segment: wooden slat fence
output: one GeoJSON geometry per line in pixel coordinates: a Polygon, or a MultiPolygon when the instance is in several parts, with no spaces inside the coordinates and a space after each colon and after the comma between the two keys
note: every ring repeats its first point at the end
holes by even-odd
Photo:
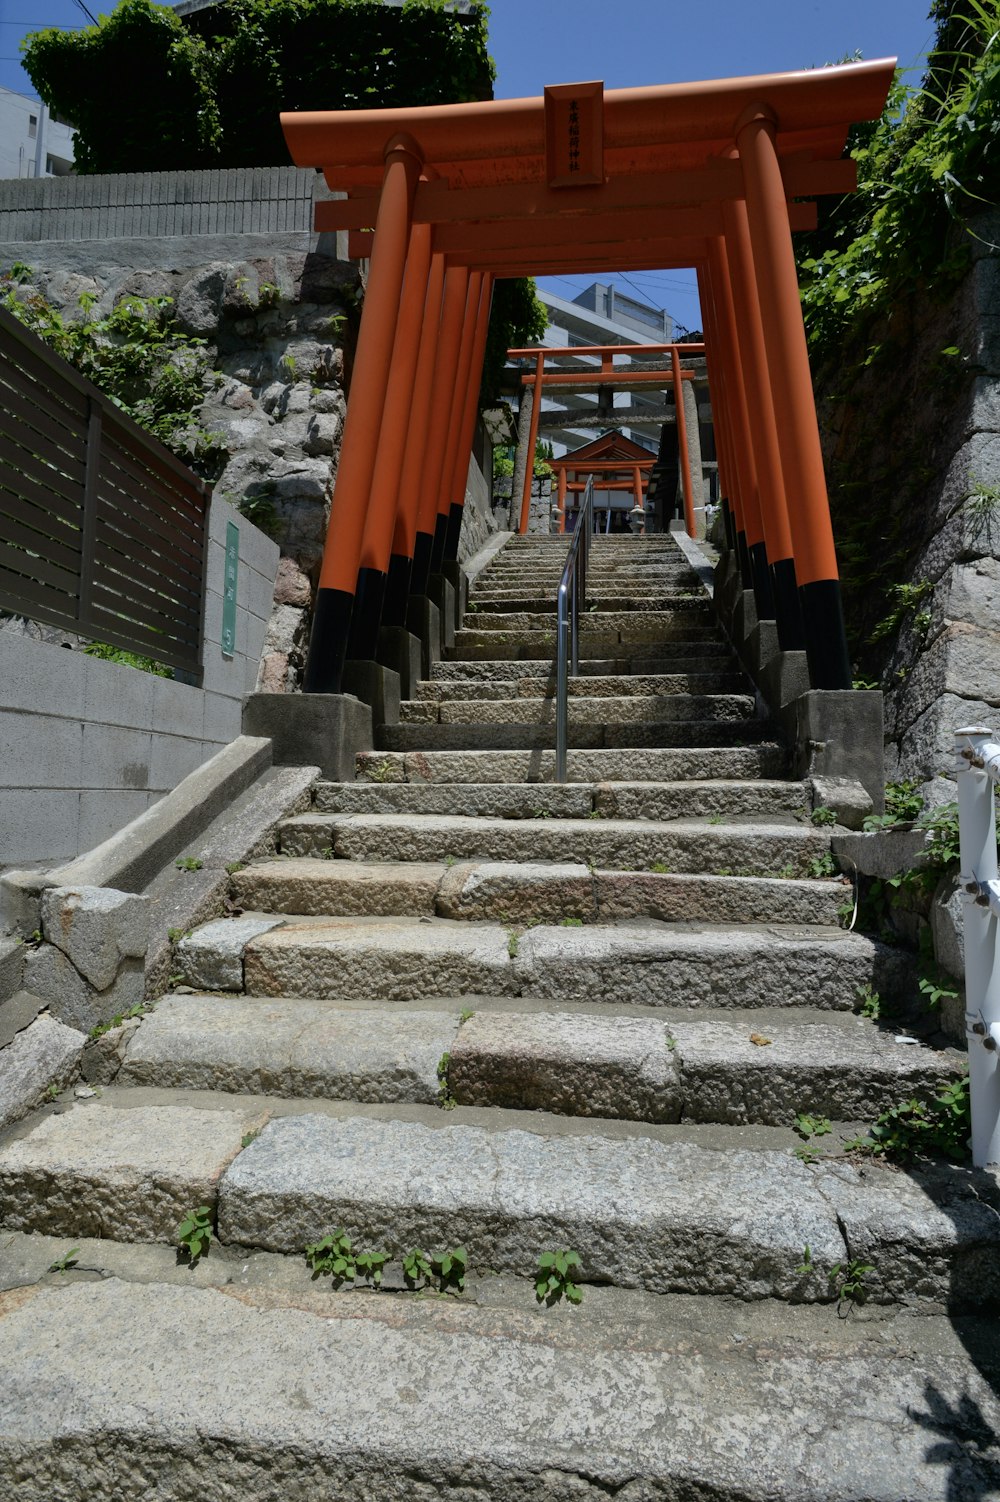
{"type": "Polygon", "coordinates": [[[208,486],[10,314],[0,308],[0,608],[153,658],[200,680],[208,486]]]}

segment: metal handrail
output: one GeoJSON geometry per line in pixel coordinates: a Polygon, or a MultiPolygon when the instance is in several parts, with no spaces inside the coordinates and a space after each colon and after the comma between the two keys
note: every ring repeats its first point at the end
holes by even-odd
{"type": "Polygon", "coordinates": [[[557,593],[556,712],[556,737],[555,782],[567,782],[568,707],[568,683],[570,675],[577,676],[579,667],[579,618],[581,602],[586,605],[586,588],[594,509],[594,482],[592,474],[588,479],[577,513],[576,525],[557,593]]]}

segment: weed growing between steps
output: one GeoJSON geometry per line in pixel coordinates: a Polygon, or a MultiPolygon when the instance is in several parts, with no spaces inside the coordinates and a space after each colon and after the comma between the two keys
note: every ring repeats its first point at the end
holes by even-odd
{"type": "MultiPolygon", "coordinates": [[[[376,1290],[381,1289],[385,1267],[394,1260],[393,1254],[385,1251],[355,1251],[345,1228],[340,1228],[305,1248],[304,1254],[314,1280],[329,1275],[334,1285],[355,1284],[359,1278],[376,1290]]],[[[465,1247],[460,1245],[438,1253],[430,1253],[415,1247],[399,1257],[405,1282],[411,1290],[426,1286],[435,1279],[440,1293],[463,1293],[468,1260],[465,1247]]]]}
{"type": "Polygon", "coordinates": [[[196,1266],[201,1257],[208,1252],[213,1235],[211,1207],[202,1206],[190,1211],[179,1224],[176,1231],[180,1258],[187,1260],[191,1267],[196,1266]]]}
{"type": "MultiPolygon", "coordinates": [[[[825,1273],[836,1303],[838,1314],[847,1317],[853,1308],[860,1307],[867,1301],[868,1293],[865,1283],[868,1274],[875,1271],[874,1265],[865,1263],[858,1259],[835,1262],[825,1273]]],[[[802,1261],[794,1270],[801,1277],[811,1277],[822,1270],[813,1258],[811,1247],[808,1243],[803,1247],[802,1261]]]]}
{"type": "Polygon", "coordinates": [[[88,1035],[89,1039],[93,1041],[98,1039],[128,1021],[142,1016],[154,1010],[156,1003],[151,1001],[143,1001],[135,1004],[127,1010],[116,1014],[106,1021],[99,1023],[92,1028],[88,1035]]]}

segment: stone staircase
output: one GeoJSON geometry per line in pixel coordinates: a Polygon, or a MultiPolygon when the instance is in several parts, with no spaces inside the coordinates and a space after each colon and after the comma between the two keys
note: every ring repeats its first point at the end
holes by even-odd
{"type": "Polygon", "coordinates": [[[996,1323],[970,1317],[997,1298],[1000,1227],[994,1178],[946,1163],[906,1172],[832,1150],[894,1104],[951,1078],[962,1061],[857,1014],[860,995],[899,985],[899,956],[837,922],[851,886],[828,874],[830,841],[719,631],[697,575],[670,537],[595,540],[580,675],[571,685],[569,783],[552,784],[554,600],[566,539],[512,539],[477,579],[454,647],[347,784],[316,783],[311,811],[281,822],[273,851],[231,876],[232,913],[177,942],[173,993],[90,1048],[91,1098],[63,1098],[8,1133],[0,1149],[0,1359],[8,1411],[0,1417],[0,1478],[15,1477],[17,1499],[187,1497],[198,1476],[222,1499],[589,1499],[989,1497],[998,1475],[996,1323]],[[331,1288],[309,1276],[302,1248],[345,1226],[357,1249],[390,1253],[384,1290],[331,1288]],[[439,1253],[465,1247],[471,1271],[462,1297],[408,1293],[398,1259],[414,1246],[439,1253]],[[538,1307],[532,1287],[540,1253],[563,1247],[581,1254],[584,1304],[538,1307]],[[193,1269],[172,1253],[178,1221],[195,1206],[210,1207],[219,1239],[193,1269]],[[831,1122],[799,1157],[798,1113],[831,1122]],[[867,1302],[835,1298],[855,1272],[867,1302]],[[45,1272],[74,1248],[76,1270],[45,1272]]]}

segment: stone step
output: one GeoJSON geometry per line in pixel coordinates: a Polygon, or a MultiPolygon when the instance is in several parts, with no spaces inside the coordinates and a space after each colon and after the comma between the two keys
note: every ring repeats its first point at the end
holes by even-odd
{"type": "Polygon", "coordinates": [[[808,876],[810,863],[829,856],[830,833],[776,812],[768,821],[759,816],[726,823],[692,819],[654,820],[626,819],[522,819],[443,815],[307,813],[282,821],[279,827],[280,851],[289,856],[316,856],[331,851],[336,858],[352,861],[420,861],[454,859],[480,859],[505,861],[576,861],[618,870],[647,871],[655,864],[672,871],[768,876],[808,876]]]}
{"type": "MultiPolygon", "coordinates": [[[[671,634],[687,633],[691,627],[708,626],[714,631],[718,631],[717,620],[708,598],[703,594],[685,599],[680,599],[661,609],[649,608],[643,603],[630,610],[595,610],[582,613],[579,619],[581,637],[602,637],[617,633],[638,643],[665,639],[671,634]]],[[[554,601],[552,608],[543,612],[479,612],[475,620],[476,629],[506,631],[541,631],[554,629],[554,601]]]]}
{"type": "Polygon", "coordinates": [[[761,779],[756,781],[715,780],[666,783],[551,784],[523,783],[444,784],[383,781],[343,783],[319,782],[314,789],[314,811],[324,813],[410,813],[522,819],[550,817],[588,818],[595,809],[603,818],[668,820],[723,815],[728,817],[777,812],[809,813],[809,795],[804,783],[761,779]]]}
{"type": "MultiPolygon", "coordinates": [[[[634,675],[653,677],[677,674],[707,674],[740,670],[728,644],[721,640],[669,644],[654,658],[638,652],[634,655],[608,658],[580,658],[579,676],[628,678],[634,675]]],[[[431,682],[488,682],[515,674],[520,683],[529,678],[554,679],[554,660],[550,657],[544,660],[530,659],[517,660],[516,666],[505,666],[504,659],[440,661],[431,666],[431,682]]]]}
{"type": "Polygon", "coordinates": [[[794,1128],[798,1112],[835,1122],[867,1122],[914,1094],[925,1099],[961,1070],[960,1054],[905,1044],[854,1014],[772,1010],[705,1014],[696,1019],[652,1017],[634,1010],[566,1009],[479,997],[473,1005],[418,1004],[192,994],[166,996],[131,1036],[114,1086],[377,1103],[448,1104],[655,1123],[750,1124],[794,1128]]]}
{"type": "MultiPolygon", "coordinates": [[[[475,1496],[477,1502],[565,1502],[601,1496],[768,1498],[774,1502],[920,1499],[935,1502],[954,1496],[957,1469],[965,1495],[986,1498],[996,1485],[992,1446],[956,1437],[940,1441],[954,1461],[928,1464],[928,1447],[949,1415],[975,1414],[975,1436],[1000,1431],[995,1368],[996,1330],[985,1318],[969,1355],[948,1319],[897,1315],[891,1344],[865,1320],[831,1321],[831,1309],[588,1289],[580,1309],[538,1308],[521,1283],[495,1278],[483,1302],[361,1295],[310,1285],[304,1263],[263,1256],[227,1260],[219,1248],[196,1271],[164,1265],[152,1281],[122,1277],[124,1258],[84,1242],[80,1262],[109,1268],[103,1281],[77,1281],[71,1273],[18,1293],[0,1321],[0,1363],[5,1374],[5,1400],[0,1413],[0,1490],[22,1502],[84,1497],[66,1484],[68,1466],[97,1495],[139,1498],[120,1478],[151,1476],[164,1499],[192,1495],[192,1476],[210,1474],[214,1496],[266,1502],[279,1475],[287,1497],[416,1498],[424,1476],[439,1497],[475,1496]],[[204,1378],[230,1370],[228,1353],[238,1353],[239,1425],[230,1382],[204,1378]],[[363,1374],[363,1402],[354,1379],[303,1383],[303,1373],[363,1374]],[[766,1373],[768,1408],[762,1422],[760,1381],[766,1373]]],[[[36,1261],[60,1257],[66,1248],[43,1242],[36,1261]]]]}
{"type": "MultiPolygon", "coordinates": [[[[634,612],[659,612],[686,609],[693,602],[707,603],[703,590],[695,594],[692,590],[656,588],[644,580],[640,592],[611,592],[588,584],[585,611],[618,615],[634,612]]],[[[491,595],[474,591],[467,608],[474,614],[529,615],[539,612],[554,614],[556,610],[556,588],[549,589],[540,586],[511,597],[491,595]]]]}
{"type": "MultiPolygon", "coordinates": [[[[567,758],[568,784],[626,779],[630,781],[670,782],[687,779],[703,780],[708,769],[721,779],[778,778],[787,772],[788,754],[784,747],[768,741],[752,746],[592,750],[569,750],[567,758]]],[[[541,787],[553,787],[554,755],[552,751],[485,750],[419,751],[376,751],[359,753],[356,758],[357,780],[376,783],[471,784],[532,782],[541,787]]]]}
{"type": "MultiPolygon", "coordinates": [[[[744,719],[725,722],[711,720],[669,721],[605,724],[570,721],[568,738],[571,749],[596,751],[617,748],[664,748],[730,746],[749,746],[774,733],[763,720],[744,719]]],[[[533,724],[403,723],[377,727],[375,738],[379,752],[492,751],[541,750],[555,747],[555,726],[533,724]]]]}
{"type": "MultiPolygon", "coordinates": [[[[570,677],[568,681],[568,697],[674,696],[682,694],[704,695],[745,694],[752,691],[750,680],[740,671],[719,670],[712,672],[678,672],[670,674],[631,673],[570,677]]],[[[506,675],[487,678],[478,676],[441,678],[420,681],[417,686],[417,699],[427,701],[538,699],[555,693],[555,670],[544,676],[538,673],[521,676],[513,666],[506,675]]]]}
{"type": "MultiPolygon", "coordinates": [[[[576,862],[361,862],[302,857],[294,859],[260,862],[233,875],[232,896],[244,911],[299,916],[425,916],[518,924],[615,921],[639,916],[669,922],[836,924],[849,892],[840,881],[602,870],[576,862]]],[[[240,970],[234,969],[234,984],[239,984],[240,970]]]]}
{"type": "MultiPolygon", "coordinates": [[[[638,571],[627,569],[591,569],[587,579],[591,596],[608,593],[629,595],[657,593],[662,589],[682,589],[689,592],[703,588],[698,573],[689,567],[656,566],[638,571]]],[[[475,580],[470,592],[471,597],[480,600],[492,599],[501,600],[538,592],[535,586],[547,592],[558,587],[562,576],[560,568],[499,570],[492,574],[481,574],[475,580]]]]}
{"type": "MultiPolygon", "coordinates": [[[[749,720],[755,713],[755,699],[746,693],[729,695],[695,695],[683,693],[659,695],[595,696],[578,693],[568,699],[567,712],[569,725],[668,724],[701,720],[722,723],[749,720]]],[[[498,700],[491,699],[405,700],[400,703],[400,724],[525,725],[555,724],[555,698],[539,696],[498,700]]]]}
{"type": "Polygon", "coordinates": [[[899,954],[862,937],[833,928],[781,925],[662,924],[646,920],[575,927],[540,925],[521,932],[498,923],[385,917],[299,918],[285,920],[220,920],[202,926],[177,944],[176,961],[185,983],[201,990],[246,990],[248,994],[324,997],[365,996],[387,1000],[476,994],[517,995],[657,1007],[716,1007],[807,1006],[851,1011],[860,988],[889,991],[904,961],[899,954]]]}
{"type": "MultiPolygon", "coordinates": [[[[697,656],[721,643],[718,627],[711,623],[693,622],[689,619],[663,616],[660,625],[652,632],[644,626],[636,630],[589,630],[581,634],[580,650],[582,655],[598,658],[661,658],[667,653],[697,656]]],[[[487,659],[496,661],[545,658],[551,665],[556,651],[555,629],[523,629],[500,622],[496,629],[464,626],[457,630],[451,654],[451,661],[487,659]]]]}
{"type": "Polygon", "coordinates": [[[832,1298],[827,1270],[852,1258],[870,1265],[864,1284],[875,1304],[934,1298],[958,1307],[981,1303],[1000,1272],[1000,1221],[988,1199],[996,1184],[985,1174],[981,1200],[969,1195],[966,1171],[950,1165],[904,1176],[890,1169],[841,1161],[809,1168],[785,1150],[747,1148],[697,1145],[680,1128],[665,1140],[652,1129],[612,1132],[610,1123],[558,1132],[421,1121],[319,1111],[272,1116],[243,1097],[209,1110],[178,1104],[144,1105],[108,1090],[101,1099],[38,1118],[24,1135],[0,1148],[0,1223],[7,1229],[76,1237],[101,1235],[138,1242],[172,1242],[179,1219],[199,1203],[213,1210],[222,1244],[292,1254],[341,1226],[359,1248],[465,1247],[471,1264],[528,1279],[543,1248],[580,1248],[587,1279],[655,1292],[814,1302],[832,1298]]]}

